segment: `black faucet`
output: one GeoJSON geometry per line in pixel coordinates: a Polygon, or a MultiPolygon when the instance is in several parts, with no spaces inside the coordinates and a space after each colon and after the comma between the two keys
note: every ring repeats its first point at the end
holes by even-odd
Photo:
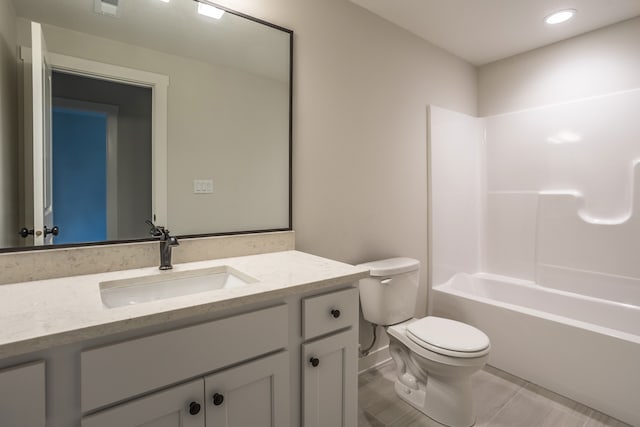
{"type": "Polygon", "coordinates": [[[179,245],[178,239],[174,236],[171,236],[169,230],[161,226],[154,225],[150,220],[146,220],[145,222],[152,227],[149,232],[153,237],[160,237],[160,263],[159,270],[168,270],[173,268],[171,260],[172,248],[179,245]]]}

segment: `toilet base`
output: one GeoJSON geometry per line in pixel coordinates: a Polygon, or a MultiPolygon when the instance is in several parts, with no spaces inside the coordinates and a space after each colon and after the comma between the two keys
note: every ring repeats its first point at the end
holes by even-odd
{"type": "Polygon", "coordinates": [[[420,388],[416,389],[408,387],[399,380],[395,380],[394,387],[397,395],[404,401],[435,421],[449,427],[471,427],[475,425],[475,414],[472,403],[468,406],[457,404],[468,399],[466,390],[457,390],[447,387],[444,390],[441,385],[435,389],[431,389],[427,386],[425,390],[420,388]]]}
{"type": "Polygon", "coordinates": [[[488,354],[477,358],[455,358],[434,353],[417,346],[403,334],[397,332],[402,328],[396,327],[395,329],[387,328],[390,336],[389,350],[396,367],[396,380],[394,386],[397,395],[403,400],[430,418],[448,427],[470,427],[475,425],[475,414],[471,382],[471,375],[480,369],[486,362],[488,354]]]}
{"type": "Polygon", "coordinates": [[[424,406],[425,396],[424,390],[417,389],[413,389],[403,384],[397,379],[394,384],[394,388],[397,395],[403,400],[412,406],[424,413],[424,412],[421,408],[424,406]]]}

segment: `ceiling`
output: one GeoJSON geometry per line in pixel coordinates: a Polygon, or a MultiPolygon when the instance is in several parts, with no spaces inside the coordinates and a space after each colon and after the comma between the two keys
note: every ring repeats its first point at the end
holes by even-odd
{"type": "MultiPolygon", "coordinates": [[[[241,69],[288,83],[290,46],[288,33],[273,28],[229,13],[218,20],[204,17],[196,13],[197,3],[191,0],[183,0],[166,3],[156,0],[119,0],[119,16],[115,17],[96,13],[94,9],[94,0],[12,0],[18,16],[26,19],[104,38],[180,56],[241,69]]],[[[83,40],[80,33],[77,40],[83,40]]]]}
{"type": "Polygon", "coordinates": [[[640,15],[640,0],[349,0],[475,65],[481,65],[575,36],[640,15]],[[544,18],[551,13],[565,8],[572,8],[578,11],[575,17],[566,23],[550,26],[544,22],[544,18]]]}

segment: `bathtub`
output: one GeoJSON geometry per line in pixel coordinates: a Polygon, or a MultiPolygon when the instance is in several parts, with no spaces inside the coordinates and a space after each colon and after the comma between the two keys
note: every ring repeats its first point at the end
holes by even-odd
{"type": "Polygon", "coordinates": [[[480,273],[474,274],[458,273],[445,284],[433,286],[431,294],[433,314],[466,322],[483,330],[490,338],[492,346],[488,364],[575,400],[634,426],[640,426],[640,307],[622,303],[608,301],[543,287],[530,282],[502,276],[480,273]]]}

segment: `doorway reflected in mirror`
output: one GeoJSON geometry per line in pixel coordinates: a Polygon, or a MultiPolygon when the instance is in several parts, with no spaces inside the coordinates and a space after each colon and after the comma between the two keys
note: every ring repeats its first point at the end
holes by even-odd
{"type": "Polygon", "coordinates": [[[151,200],[152,154],[151,140],[152,94],[149,88],[54,71],[52,88],[53,92],[53,209],[54,222],[60,229],[59,235],[54,237],[53,244],[93,242],[107,240],[123,240],[147,237],[144,220],[152,216],[151,200]]]}

